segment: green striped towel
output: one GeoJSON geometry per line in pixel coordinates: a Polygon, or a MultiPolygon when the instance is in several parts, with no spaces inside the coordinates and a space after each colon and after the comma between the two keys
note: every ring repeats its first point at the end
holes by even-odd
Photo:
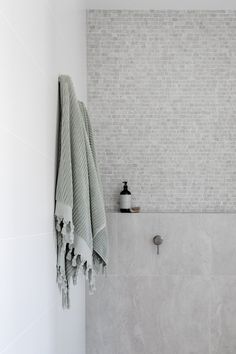
{"type": "Polygon", "coordinates": [[[63,306],[69,308],[69,285],[71,277],[76,284],[79,269],[82,267],[89,282],[91,292],[95,291],[94,275],[94,271],[104,270],[107,264],[107,243],[106,220],[103,196],[100,180],[98,174],[92,130],[86,109],[83,103],[77,101],[73,85],[70,77],[64,75],[59,77],[60,91],[60,104],[61,108],[60,117],[58,172],[56,190],[56,204],[55,213],[57,236],[57,280],[62,292],[63,306]]]}

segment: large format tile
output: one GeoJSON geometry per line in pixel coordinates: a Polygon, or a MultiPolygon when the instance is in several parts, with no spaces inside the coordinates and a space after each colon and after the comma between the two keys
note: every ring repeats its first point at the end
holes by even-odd
{"type": "Polygon", "coordinates": [[[54,197],[54,173],[51,162],[36,152],[28,148],[24,143],[7,132],[0,131],[0,161],[2,168],[0,177],[1,179],[0,191],[2,200],[6,202],[1,203],[0,210],[3,220],[1,224],[0,237],[11,237],[34,234],[38,234],[52,232],[54,228],[53,221],[54,197]]]}
{"type": "Polygon", "coordinates": [[[85,35],[86,31],[86,0],[65,0],[61,1],[55,0],[49,0],[52,8],[52,15],[55,27],[56,42],[56,50],[55,52],[57,57],[56,62],[57,73],[65,73],[74,78],[74,84],[78,99],[85,101],[86,103],[87,90],[86,92],[87,82],[87,64],[86,55],[87,57],[86,48],[87,44],[85,35]],[[70,26],[68,26],[68,17],[70,21],[70,26]],[[75,63],[75,57],[76,59],[76,66],[75,63]]]}
{"type": "Polygon", "coordinates": [[[211,239],[205,230],[202,221],[202,214],[180,213],[168,214],[160,214],[160,222],[158,230],[164,237],[163,248],[161,245],[160,256],[160,274],[210,275],[211,257],[211,239]]]}
{"type": "Polygon", "coordinates": [[[209,324],[208,320],[209,304],[209,282],[201,277],[132,277],[119,277],[109,276],[100,286],[96,296],[88,299],[87,306],[87,354],[121,354],[125,353],[130,354],[136,353],[141,354],[145,353],[152,354],[204,354],[208,353],[208,342],[209,324]]]}
{"type": "Polygon", "coordinates": [[[56,307],[52,307],[47,310],[37,318],[36,318],[34,322],[13,340],[6,349],[1,354],[24,354],[28,353],[33,354],[48,354],[57,353],[56,348],[57,337],[55,329],[56,325],[55,321],[57,308],[56,307]]]}
{"type": "Polygon", "coordinates": [[[204,225],[205,229],[211,238],[212,242],[212,275],[236,275],[236,214],[204,214],[204,225]]]}
{"type": "Polygon", "coordinates": [[[6,1],[8,0],[2,0],[0,6],[0,10],[9,23],[10,27],[17,37],[22,43],[24,47],[24,51],[28,51],[39,67],[45,72],[46,76],[50,76],[54,73],[55,63],[55,31],[48,5],[48,0],[42,0],[38,2],[33,2],[29,0],[23,0],[20,2],[16,0],[6,1]]]}
{"type": "MultiPolygon", "coordinates": [[[[57,117],[57,105],[58,87],[56,74],[52,77],[48,75],[44,76],[22,44],[16,37],[5,20],[0,16],[0,49],[1,53],[0,60],[0,73],[1,77],[0,88],[0,94],[2,98],[2,102],[0,108],[0,118],[2,127],[5,127],[31,147],[51,159],[51,167],[53,170],[53,162],[55,158],[55,148],[57,117]]],[[[4,2],[10,4],[12,1],[4,2]]],[[[18,2],[19,7],[23,5],[18,2]]]]}
{"type": "Polygon", "coordinates": [[[120,317],[119,340],[117,354],[129,353],[144,354],[142,353],[154,354],[158,353],[165,354],[204,354],[208,353],[208,331],[209,285],[208,281],[200,277],[126,277],[121,280],[119,295],[118,317],[120,317]]]}
{"type": "Polygon", "coordinates": [[[117,235],[118,229],[117,225],[118,215],[117,213],[107,213],[106,216],[107,222],[108,242],[109,252],[108,259],[107,274],[116,274],[117,270],[117,260],[118,262],[117,255],[117,235]]]}
{"type": "Polygon", "coordinates": [[[113,216],[109,219],[110,237],[110,251],[114,269],[107,279],[99,277],[98,282],[98,293],[88,301],[87,317],[88,331],[87,340],[90,350],[87,354],[101,354],[105,353],[120,354],[146,353],[151,354],[234,354],[236,350],[236,331],[235,327],[236,307],[235,303],[236,293],[236,265],[235,258],[236,250],[235,233],[236,225],[235,214],[162,214],[149,214],[129,215],[117,214],[117,219],[113,216]],[[152,237],[159,232],[164,238],[164,242],[160,249],[160,255],[156,256],[156,250],[152,242],[152,237]]]}
{"type": "Polygon", "coordinates": [[[211,299],[212,303],[211,307],[211,354],[236,354],[236,299],[236,277],[218,276],[212,279],[212,290],[211,299]]]}
{"type": "Polygon", "coordinates": [[[56,253],[53,234],[37,237],[24,237],[0,239],[0,268],[1,290],[0,313],[0,326],[0,352],[20,333],[24,330],[52,304],[55,298],[56,284],[56,271],[55,267],[56,261],[56,253]]]}
{"type": "Polygon", "coordinates": [[[93,296],[87,293],[86,302],[86,350],[87,354],[116,354],[117,339],[119,335],[118,325],[119,319],[117,315],[117,309],[118,301],[122,301],[122,297],[119,299],[120,283],[116,277],[108,276],[107,278],[101,277],[97,278],[96,288],[96,292],[93,296]]]}
{"type": "MultiPolygon", "coordinates": [[[[160,259],[156,254],[156,249],[152,241],[153,236],[157,233],[159,220],[158,214],[145,214],[142,213],[138,214],[117,214],[118,219],[117,226],[117,249],[111,250],[111,257],[117,258],[117,275],[143,275],[158,274],[160,259]]],[[[160,249],[160,253],[164,250],[160,249]]]]}
{"type": "Polygon", "coordinates": [[[211,244],[210,237],[205,231],[201,221],[201,215],[197,214],[156,214],[118,214],[117,249],[111,250],[111,257],[117,258],[117,274],[130,275],[156,275],[160,274],[165,275],[193,274],[195,275],[202,274],[206,275],[210,273],[211,255],[211,244]],[[153,235],[160,234],[164,239],[163,243],[160,247],[160,254],[157,255],[156,248],[152,241],[153,235]]]}
{"type": "Polygon", "coordinates": [[[85,354],[85,287],[85,283],[84,274],[81,272],[79,272],[77,284],[75,287],[71,283],[70,292],[70,309],[66,310],[62,308],[62,297],[60,291],[57,291],[57,308],[56,319],[57,339],[56,343],[57,347],[55,353],[58,354],[78,354],[78,347],[79,349],[79,353],[85,354]]]}

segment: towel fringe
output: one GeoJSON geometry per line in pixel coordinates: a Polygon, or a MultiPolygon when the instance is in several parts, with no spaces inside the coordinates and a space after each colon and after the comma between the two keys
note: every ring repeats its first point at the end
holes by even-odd
{"type": "Polygon", "coordinates": [[[98,273],[106,274],[106,265],[101,258],[95,251],[93,254],[93,264],[89,263],[87,258],[79,253],[80,252],[75,252],[74,243],[73,245],[74,235],[74,227],[72,222],[68,221],[63,218],[56,216],[56,226],[58,241],[58,255],[57,278],[57,282],[62,295],[62,305],[64,309],[68,309],[70,306],[70,298],[69,293],[70,281],[72,278],[73,284],[76,284],[77,282],[79,270],[82,269],[86,279],[89,284],[89,294],[93,295],[96,289],[95,284],[95,274],[98,273]],[[68,269],[69,265],[73,267],[68,274],[68,269]]]}
{"type": "Polygon", "coordinates": [[[77,259],[78,255],[75,255],[72,259],[72,266],[75,267],[77,266],[77,259]]]}
{"type": "Polygon", "coordinates": [[[57,266],[57,282],[62,295],[62,305],[64,309],[68,309],[70,306],[69,285],[71,277],[74,285],[77,283],[79,270],[82,269],[85,275],[86,280],[88,280],[89,286],[89,293],[90,295],[94,293],[96,289],[95,286],[95,272],[93,268],[93,265],[88,263],[87,259],[83,258],[79,253],[75,253],[75,249],[74,249],[73,245],[66,242],[62,232],[58,232],[58,236],[61,240],[58,252],[58,257],[60,257],[59,266],[57,266]],[[66,262],[70,262],[74,269],[72,273],[67,279],[66,272],[66,262]]]}
{"type": "Polygon", "coordinates": [[[67,220],[64,218],[57,216],[55,216],[56,222],[56,228],[57,232],[61,233],[65,238],[66,242],[70,244],[73,244],[74,240],[74,226],[72,221],[71,220],[67,220]]]}

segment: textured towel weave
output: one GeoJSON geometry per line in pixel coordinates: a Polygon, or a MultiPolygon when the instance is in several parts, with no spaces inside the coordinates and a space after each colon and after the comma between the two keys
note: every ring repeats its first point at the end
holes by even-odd
{"type": "Polygon", "coordinates": [[[57,265],[58,282],[62,290],[63,302],[64,307],[69,307],[69,285],[71,277],[76,282],[79,269],[82,266],[90,285],[90,290],[94,291],[94,270],[98,271],[106,266],[107,262],[107,240],[105,211],[102,190],[97,168],[94,144],[92,130],[86,109],[83,103],[77,101],[72,82],[68,76],[60,76],[59,80],[60,86],[61,111],[60,116],[59,152],[58,173],[56,191],[56,207],[55,212],[56,222],[58,254],[57,265]]]}

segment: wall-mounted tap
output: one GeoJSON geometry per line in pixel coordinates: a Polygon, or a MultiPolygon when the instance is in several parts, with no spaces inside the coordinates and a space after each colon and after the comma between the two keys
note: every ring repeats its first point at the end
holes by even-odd
{"type": "Polygon", "coordinates": [[[159,247],[163,242],[163,238],[159,235],[157,235],[153,237],[153,242],[157,247],[157,254],[159,254],[159,247]]]}

